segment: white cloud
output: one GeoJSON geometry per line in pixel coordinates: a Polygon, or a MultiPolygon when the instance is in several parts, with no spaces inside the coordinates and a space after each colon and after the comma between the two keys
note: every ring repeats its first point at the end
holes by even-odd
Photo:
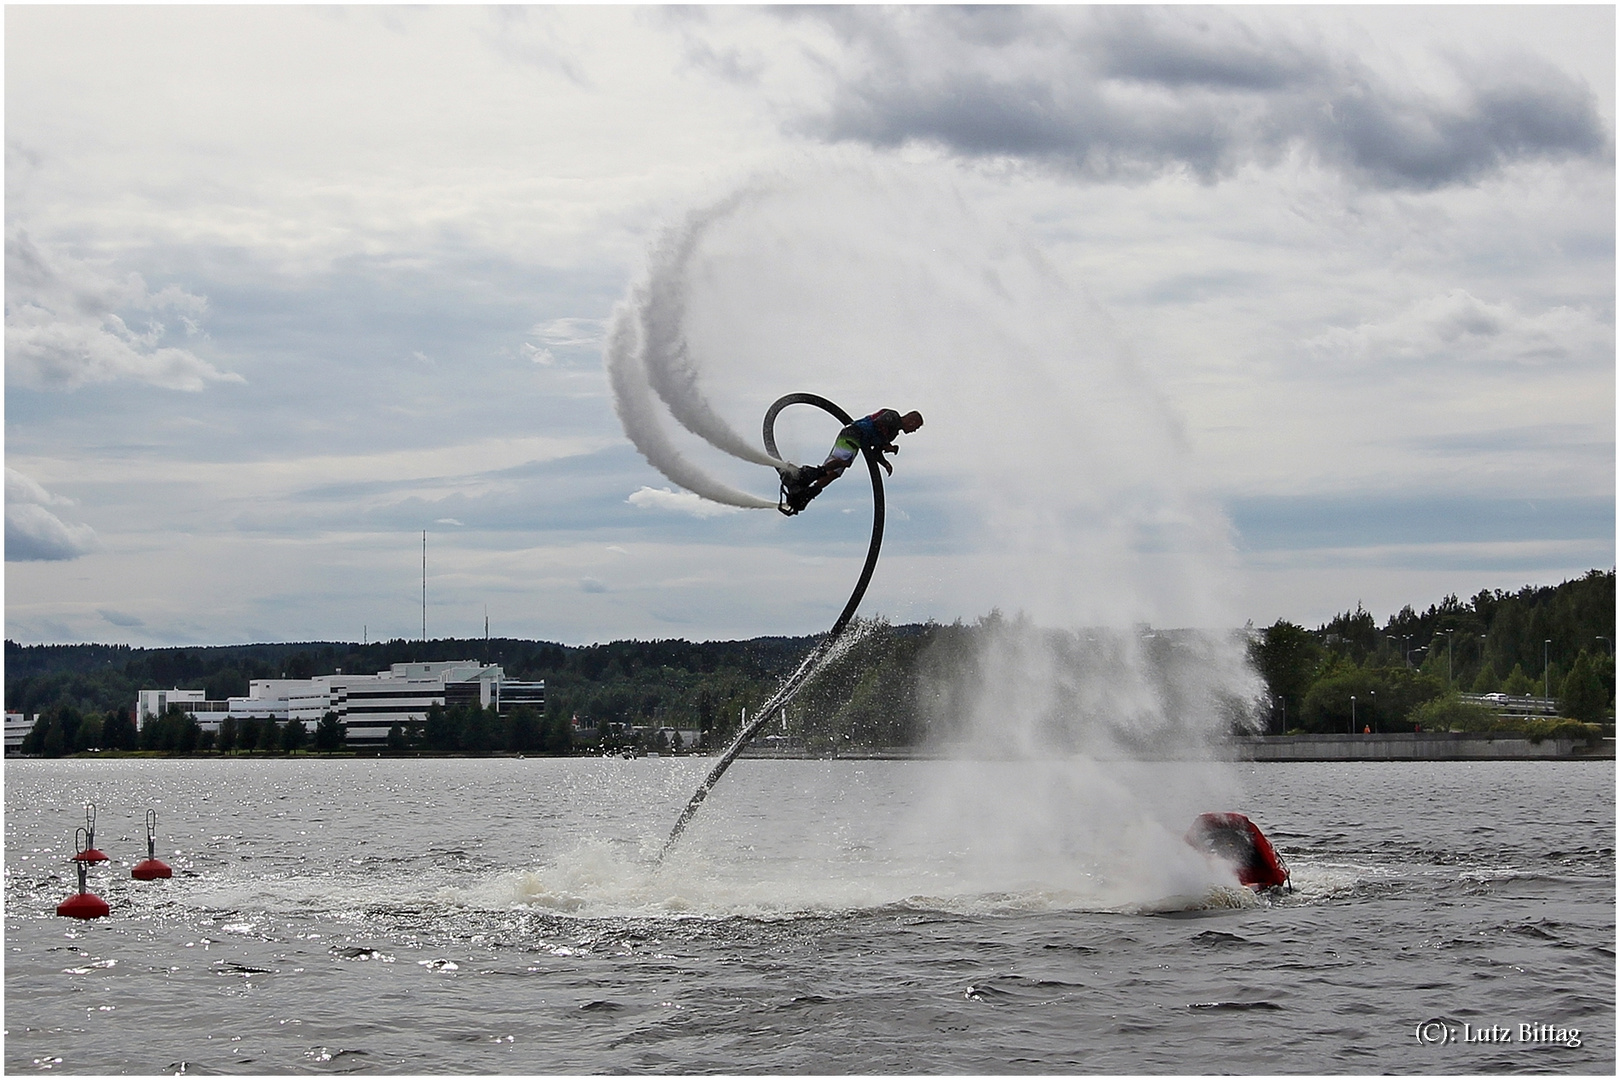
{"type": "Polygon", "coordinates": [[[641,509],[661,510],[687,514],[699,518],[710,518],[739,512],[738,508],[716,503],[689,492],[643,486],[627,498],[626,502],[641,509]]]}
{"type": "Polygon", "coordinates": [[[69,466],[44,460],[22,458],[37,472],[59,471],[86,481],[114,484],[176,482],[198,485],[221,497],[251,493],[252,498],[292,495],[314,486],[377,483],[402,486],[412,482],[466,481],[481,474],[587,454],[619,440],[613,437],[581,438],[532,436],[488,438],[457,445],[386,451],[369,454],[319,454],[254,461],[158,461],[132,456],[101,458],[69,466]]]}
{"type": "Polygon", "coordinates": [[[531,335],[538,337],[550,346],[599,348],[604,342],[606,320],[595,318],[568,317],[548,321],[537,325],[530,331],[531,335]]]}
{"type": "Polygon", "coordinates": [[[62,561],[75,559],[97,549],[101,545],[90,525],[68,525],[45,507],[73,505],[73,500],[50,493],[31,478],[9,467],[6,471],[5,555],[7,561],[62,561]]]}
{"type": "Polygon", "coordinates": [[[1400,363],[1446,364],[1471,367],[1509,365],[1537,368],[1569,364],[1612,364],[1614,352],[1613,326],[1587,311],[1561,306],[1532,314],[1521,313],[1512,302],[1487,303],[1461,288],[1419,300],[1385,321],[1363,323],[1353,328],[1333,327],[1305,343],[1312,353],[1323,360],[1354,365],[1400,363]]]}
{"type": "Polygon", "coordinates": [[[90,264],[41,250],[20,230],[13,230],[6,240],[6,367],[8,380],[32,389],[73,390],[89,384],[127,379],[171,389],[196,391],[213,381],[243,382],[240,375],[222,372],[189,350],[161,345],[167,328],[155,318],[163,312],[174,312],[190,335],[197,332],[196,318],[206,309],[206,299],[170,285],[153,294],[137,273],[118,279],[90,264]],[[147,312],[153,316],[142,330],[132,329],[120,313],[147,312]]]}

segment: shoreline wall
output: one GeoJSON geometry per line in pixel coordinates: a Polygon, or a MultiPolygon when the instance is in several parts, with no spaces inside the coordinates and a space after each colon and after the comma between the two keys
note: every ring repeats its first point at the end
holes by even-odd
{"type": "Polygon", "coordinates": [[[1237,737],[1231,741],[1237,760],[1268,761],[1351,761],[1550,760],[1615,760],[1615,740],[1606,738],[1594,748],[1570,738],[1545,739],[1538,743],[1522,737],[1506,737],[1480,733],[1425,733],[1325,734],[1237,737]]]}

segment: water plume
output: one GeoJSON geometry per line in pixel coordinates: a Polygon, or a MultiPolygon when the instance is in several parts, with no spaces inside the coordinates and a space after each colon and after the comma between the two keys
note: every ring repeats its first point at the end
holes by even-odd
{"type": "MultiPolygon", "coordinates": [[[[763,505],[683,458],[659,423],[665,410],[686,430],[735,460],[772,465],[727,418],[751,419],[788,389],[824,392],[858,414],[880,406],[923,411],[928,426],[897,469],[893,502],[917,511],[911,526],[896,531],[868,607],[901,618],[1005,609],[1019,616],[981,627],[965,652],[929,673],[930,730],[963,759],[1069,763],[1068,780],[1029,784],[1014,815],[984,812],[983,793],[995,777],[964,775],[941,790],[926,831],[946,822],[984,851],[1116,859],[1113,837],[1131,836],[1133,849],[1183,867],[1180,835],[1199,810],[1234,808],[1238,787],[1210,751],[1246,717],[1259,689],[1239,633],[1223,630],[1157,631],[1152,626],[1235,627],[1235,556],[1228,520],[1205,491],[1177,417],[1103,311],[1064,271],[1059,242],[1005,223],[1002,205],[984,209],[973,179],[940,166],[803,168],[794,178],[755,184],[691,216],[659,241],[641,282],[617,315],[607,360],[620,416],[640,451],[670,479],[705,497],[740,506],[763,505]],[[1129,788],[1118,770],[1098,762],[1136,762],[1129,788]],[[1154,777],[1159,765],[1176,767],[1175,784],[1154,777]]],[[[803,447],[785,413],[783,447],[803,447]]],[[[828,590],[842,588],[841,564],[826,569],[828,590]]],[[[834,488],[818,509],[845,497],[834,488]]]]}
{"type": "Polygon", "coordinates": [[[661,421],[656,398],[684,428],[739,460],[769,467],[788,465],[742,436],[712,405],[701,382],[702,366],[688,345],[685,333],[689,264],[706,230],[733,212],[756,191],[747,187],[712,206],[692,212],[683,224],[666,232],[653,251],[647,275],[615,311],[604,356],[616,412],[625,431],[643,457],[669,479],[705,499],[742,508],[775,508],[776,503],[736,489],[711,475],[676,448],[661,421]]]}
{"type": "Polygon", "coordinates": [[[614,318],[607,340],[606,365],[616,411],[627,434],[642,456],[673,482],[701,497],[720,504],[745,508],[771,508],[776,504],[735,488],[713,477],[678,449],[659,419],[659,412],[640,346],[640,327],[632,312],[641,292],[638,288],[629,305],[621,305],[614,318]]]}

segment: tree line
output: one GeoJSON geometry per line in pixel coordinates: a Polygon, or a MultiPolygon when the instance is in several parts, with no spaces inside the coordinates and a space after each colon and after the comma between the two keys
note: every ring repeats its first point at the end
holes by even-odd
{"type": "MultiPolygon", "coordinates": [[[[1594,571],[1561,585],[1479,593],[1466,603],[1451,595],[1421,613],[1408,606],[1380,625],[1360,604],[1313,630],[1283,620],[1247,634],[1249,659],[1266,684],[1261,702],[1210,701],[1187,673],[1199,650],[1195,634],[1162,631],[1133,634],[1045,631],[994,612],[972,623],[892,625],[881,619],[858,620],[846,642],[794,700],[779,731],[814,749],[903,746],[960,734],[989,697],[1018,688],[996,684],[985,658],[997,650],[1039,652],[1054,691],[1032,708],[1047,737],[1073,742],[1076,715],[1106,726],[1120,709],[1094,692],[1122,662],[1136,664],[1161,707],[1157,740],[1176,739],[1175,717],[1211,708],[1230,716],[1230,727],[1284,731],[1404,730],[1480,726],[1487,718],[1456,697],[1459,692],[1529,694],[1549,689],[1566,717],[1592,722],[1612,718],[1614,697],[1614,572],[1594,571]]],[[[568,753],[575,724],[602,732],[609,746],[632,741],[631,728],[699,730],[707,746],[723,744],[766,701],[814,643],[813,637],[764,637],[741,642],[633,641],[579,646],[515,639],[448,639],[357,644],[320,642],[167,649],[101,645],[31,646],[6,641],[6,708],[42,716],[24,752],[71,753],[88,748],[269,754],[343,744],[317,726],[239,720],[231,731],[203,732],[176,710],[137,731],[131,709],[140,688],[201,687],[211,701],[246,694],[250,679],[306,678],[325,673],[386,671],[393,663],[476,659],[502,665],[510,678],[547,682],[546,708],[501,715],[467,706],[438,707],[421,723],[391,731],[384,749],[401,753],[568,753]]]]}
{"type": "Polygon", "coordinates": [[[1407,605],[1382,626],[1359,604],[1312,631],[1283,619],[1253,635],[1250,658],[1267,685],[1267,730],[1321,732],[1356,730],[1400,731],[1482,727],[1490,710],[1462,701],[1462,693],[1549,697],[1557,701],[1560,717],[1591,723],[1612,720],[1615,695],[1615,572],[1594,571],[1556,586],[1525,587],[1515,592],[1482,590],[1466,603],[1452,594],[1420,614],[1407,605]]]}

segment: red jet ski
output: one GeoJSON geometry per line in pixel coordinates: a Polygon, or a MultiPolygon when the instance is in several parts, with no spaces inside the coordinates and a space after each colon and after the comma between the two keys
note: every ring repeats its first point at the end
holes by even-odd
{"type": "Polygon", "coordinates": [[[1285,862],[1257,826],[1242,813],[1204,813],[1197,818],[1185,836],[1186,841],[1196,848],[1230,863],[1235,867],[1240,883],[1257,890],[1287,886],[1290,872],[1285,862]]]}

